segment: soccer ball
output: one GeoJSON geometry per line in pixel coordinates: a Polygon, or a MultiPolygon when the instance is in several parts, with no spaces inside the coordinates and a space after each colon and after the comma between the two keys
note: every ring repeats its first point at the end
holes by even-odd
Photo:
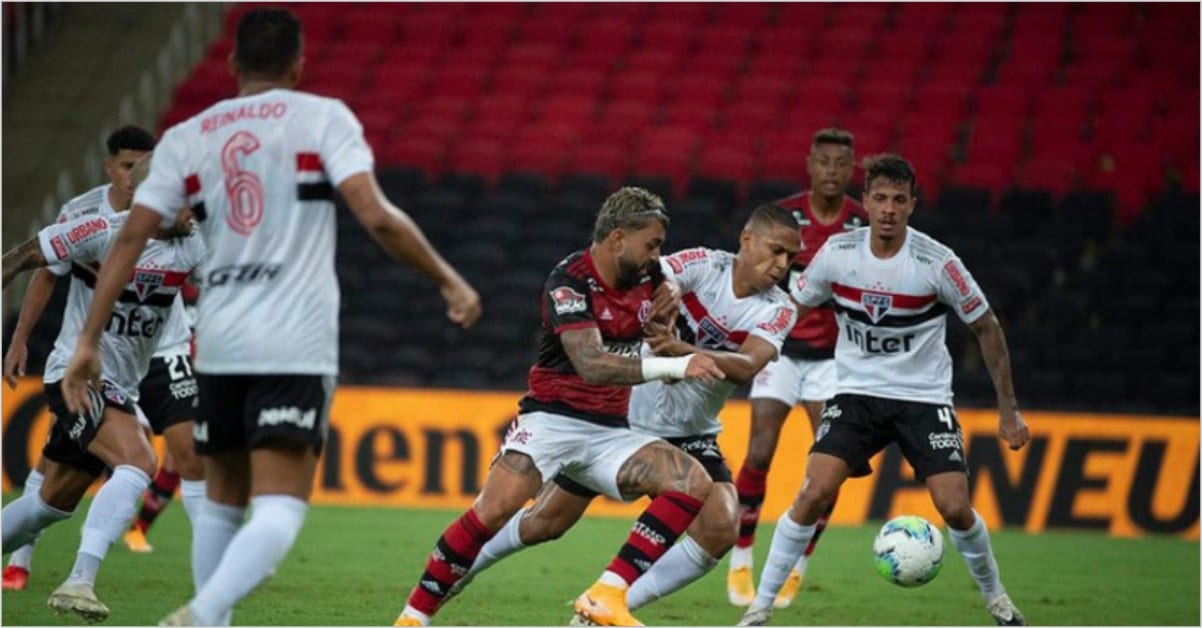
{"type": "Polygon", "coordinates": [[[916,587],[929,582],[937,576],[943,564],[944,552],[943,538],[940,530],[921,517],[908,515],[898,517],[885,523],[875,538],[873,549],[876,568],[883,577],[894,584],[905,587],[916,587]]]}

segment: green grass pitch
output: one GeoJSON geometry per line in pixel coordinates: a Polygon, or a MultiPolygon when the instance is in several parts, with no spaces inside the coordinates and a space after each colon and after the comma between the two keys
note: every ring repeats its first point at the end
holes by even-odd
{"type": "MultiPolygon", "coordinates": [[[[1009,593],[1034,625],[1199,625],[1199,543],[1170,538],[1116,539],[1094,532],[1053,532],[1037,535],[995,530],[992,540],[1009,593]]],[[[389,625],[401,609],[438,534],[458,512],[369,508],[314,507],[294,549],[277,574],[237,609],[233,620],[240,625],[389,625]]],[[[887,584],[873,569],[870,546],[878,524],[833,528],[826,533],[814,558],[803,590],[793,607],[776,613],[776,625],[987,625],[991,623],[963,562],[949,545],[944,570],[933,583],[913,590],[887,584]]],[[[483,574],[435,618],[439,625],[565,625],[572,614],[569,603],[597,577],[625,538],[630,521],[587,518],[561,540],[514,555],[483,574]]],[[[134,556],[120,542],[112,548],[98,578],[97,593],[112,608],[111,625],[152,625],[187,599],[190,589],[186,519],[178,501],[166,511],[149,535],[156,552],[134,556]]],[[[34,558],[34,572],[27,591],[3,593],[2,621],[7,625],[70,625],[83,623],[74,617],[56,617],[44,603],[72,566],[82,515],[55,526],[45,534],[34,558]]],[[[663,625],[733,625],[742,613],[725,601],[725,562],[697,583],[636,613],[645,623],[663,625]]],[[[761,526],[756,556],[761,562],[771,537],[771,524],[761,526]]]]}

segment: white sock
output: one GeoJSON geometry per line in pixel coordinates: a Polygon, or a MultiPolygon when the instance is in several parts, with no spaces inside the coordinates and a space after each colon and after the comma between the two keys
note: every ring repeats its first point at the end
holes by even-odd
{"type": "Polygon", "coordinates": [[[422,626],[428,626],[431,619],[428,615],[412,607],[407,604],[403,610],[402,614],[419,620],[422,626]]]}
{"type": "Polygon", "coordinates": [[[188,605],[198,625],[216,625],[232,611],[235,605],[271,576],[290,550],[303,524],[308,508],[307,503],[297,498],[284,495],[261,495],[251,499],[252,515],[229,543],[218,566],[188,605]]]}
{"type": "Polygon", "coordinates": [[[6,553],[33,542],[43,529],[54,523],[70,517],[74,513],[59,510],[49,506],[42,501],[37,491],[24,494],[0,510],[0,528],[2,528],[2,551],[6,553]]]}
{"type": "Polygon", "coordinates": [[[816,525],[800,525],[790,520],[787,511],[779,519],[773,535],[770,549],[762,571],[756,597],[748,610],[759,610],[772,607],[775,598],[784,584],[794,566],[815,533],[816,525]]]}
{"type": "MultiPolygon", "coordinates": [[[[31,570],[32,555],[38,538],[40,538],[40,531],[32,541],[14,551],[10,557],[7,565],[21,567],[27,571],[31,570]]],[[[30,471],[24,483],[23,494],[38,494],[43,481],[44,476],[35,468],[30,471]]]]}
{"type": "Polygon", "coordinates": [[[190,524],[194,527],[205,502],[206,488],[205,480],[181,480],[180,487],[180,495],[183,506],[188,516],[190,524]]]}
{"type": "Polygon", "coordinates": [[[808,566],[808,558],[804,553],[798,560],[794,567],[801,577],[804,577],[808,566]]]}
{"type": "Polygon", "coordinates": [[[479,573],[497,562],[514,553],[526,548],[520,538],[520,521],[529,508],[522,508],[487,542],[483,545],[471,567],[458,586],[461,588],[479,573]]]}
{"type": "Polygon", "coordinates": [[[1000,572],[992,551],[988,529],[978,513],[974,510],[975,523],[970,529],[963,531],[948,526],[949,535],[953,544],[966,563],[973,578],[979,586],[980,592],[985,601],[989,602],[1005,592],[1000,582],[1000,572]]]}
{"type": "Polygon", "coordinates": [[[718,564],[719,559],[712,556],[687,534],[681,541],[675,544],[641,576],[636,580],[627,593],[627,602],[630,610],[634,610],[680,589],[703,576],[718,564]]]}
{"type": "Polygon", "coordinates": [[[199,513],[193,518],[192,555],[192,570],[195,590],[199,591],[216,569],[228,545],[243,523],[246,508],[226,505],[211,501],[206,498],[202,500],[199,513]]]}
{"type": "Polygon", "coordinates": [[[114,468],[112,476],[103,484],[90,505],[83,528],[76,562],[66,582],[94,584],[97,571],[109,548],[129,528],[137,510],[138,500],[152,480],[143,470],[131,465],[119,465],[114,468]]]}
{"type": "Polygon", "coordinates": [[[753,568],[754,564],[753,545],[743,548],[736,546],[730,551],[730,570],[733,570],[745,567],[749,569],[753,568]]]}

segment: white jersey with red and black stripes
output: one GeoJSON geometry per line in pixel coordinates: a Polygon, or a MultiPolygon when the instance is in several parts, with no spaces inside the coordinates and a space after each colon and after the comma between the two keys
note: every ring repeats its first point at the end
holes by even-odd
{"type": "MultiPolygon", "coordinates": [[[[166,357],[182,355],[189,355],[191,334],[182,297],[177,295],[154,357],[166,357]]],[[[115,215],[118,211],[110,204],[109,193],[112,183],[99,186],[68,201],[61,209],[56,222],[63,223],[87,216],[106,216],[115,215]]],[[[71,264],[66,262],[49,266],[48,270],[58,276],[63,276],[71,272],[71,264]]]]}
{"type": "MultiPolygon", "coordinates": [[[[168,240],[151,240],[136,262],[131,280],[119,296],[99,341],[103,377],[129,399],[137,401],[140,381],[144,378],[178,299],[180,289],[186,279],[207,258],[207,250],[200,236],[194,232],[189,236],[168,240]]],[[[62,325],[53,350],[47,359],[43,378],[46,383],[60,381],[74,351],[91,303],[100,263],[129,214],[123,214],[88,215],[44,228],[37,234],[42,255],[50,264],[68,266],[71,282],[62,325]]]]}
{"type": "Polygon", "coordinates": [[[830,237],[790,292],[801,305],[814,306],[833,298],[840,330],[835,353],[839,392],[937,404],[951,404],[952,361],[945,342],[947,310],[951,309],[966,323],[972,324],[989,310],[987,299],[953,250],[923,233],[908,227],[902,248],[891,258],[879,259],[871,252],[868,227],[830,237]]]}
{"type": "MultiPolygon", "coordinates": [[[[737,351],[750,336],[756,336],[768,342],[778,353],[796,319],[796,309],[785,292],[775,285],[767,291],[739,298],[733,292],[735,254],[731,252],[693,247],[663,258],[665,275],[676,280],[681,290],[680,316],[677,325],[684,339],[702,349],[721,351],[737,351]]],[[[709,384],[696,380],[667,383],[656,380],[636,386],[631,394],[629,417],[631,427],[639,431],[665,437],[676,437],[718,434],[722,427],[717,415],[736,386],[725,380],[709,384]]],[[[650,356],[650,352],[644,344],[643,355],[650,356]]]]}
{"type": "Polygon", "coordinates": [[[340,297],[334,262],[336,232],[333,189],[352,175],[372,171],[373,157],[356,117],[341,101],[286,89],[275,89],[222,102],[166,131],[155,152],[149,177],[137,190],[134,202],[160,212],[168,224],[185,205],[194,210],[212,255],[204,271],[198,310],[196,370],[213,374],[301,374],[336,375],[338,367],[338,317],[340,297]]]}

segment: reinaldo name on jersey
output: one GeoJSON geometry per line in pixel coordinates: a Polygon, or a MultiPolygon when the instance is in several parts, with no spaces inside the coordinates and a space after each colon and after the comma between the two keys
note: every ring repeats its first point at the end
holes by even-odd
{"type": "Polygon", "coordinates": [[[835,351],[840,393],[852,393],[940,404],[951,403],[951,359],[945,344],[946,314],[950,308],[967,324],[973,323],[988,311],[988,304],[979,287],[951,249],[920,232],[910,228],[901,249],[891,258],[881,260],[871,253],[868,227],[831,237],[790,292],[798,302],[811,307],[833,298],[840,331],[835,351]]]}

